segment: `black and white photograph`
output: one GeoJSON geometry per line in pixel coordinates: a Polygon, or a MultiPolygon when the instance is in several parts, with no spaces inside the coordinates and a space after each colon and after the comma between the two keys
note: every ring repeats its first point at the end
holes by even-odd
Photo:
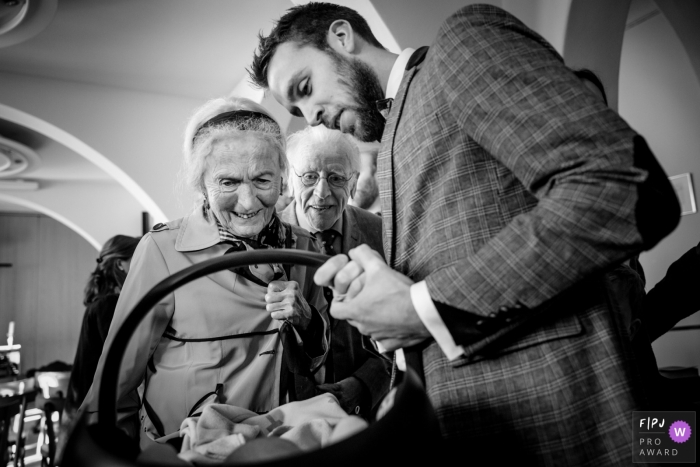
{"type": "Polygon", "coordinates": [[[700,1],[685,0],[0,0],[0,467],[314,466],[423,465],[625,466],[697,463],[700,403],[700,218],[695,183],[700,167],[700,1]]]}

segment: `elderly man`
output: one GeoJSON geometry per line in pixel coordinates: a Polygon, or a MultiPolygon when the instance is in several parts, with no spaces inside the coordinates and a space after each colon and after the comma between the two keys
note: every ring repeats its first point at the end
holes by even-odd
{"type": "MultiPolygon", "coordinates": [[[[341,253],[346,254],[355,247],[365,243],[382,255],[382,223],[380,217],[367,211],[347,204],[349,199],[355,195],[360,164],[359,148],[345,135],[320,127],[308,127],[288,137],[287,155],[289,162],[289,174],[294,199],[281,214],[281,218],[292,225],[301,226],[316,236],[323,253],[330,255],[341,253]]],[[[326,361],[326,384],[318,386],[320,390],[334,393],[348,412],[367,415],[386,393],[389,387],[390,365],[386,360],[373,356],[363,348],[361,334],[345,320],[331,320],[331,351],[326,361]]],[[[328,301],[332,300],[332,293],[326,289],[328,301]]]]}
{"type": "Polygon", "coordinates": [[[629,339],[602,290],[602,272],[657,243],[679,223],[679,206],[669,181],[643,139],[585,88],[550,44],[507,12],[489,5],[468,5],[446,20],[430,48],[408,49],[397,55],[384,49],[358,12],[338,5],[313,2],[291,8],[260,41],[250,75],[293,115],[303,115],[310,125],[324,125],[364,140],[382,140],[377,169],[382,209],[385,263],[365,245],[333,258],[316,272],[315,280],[341,294],[330,307],[334,318],[345,319],[388,349],[407,348],[407,362],[424,376],[427,391],[437,413],[443,435],[468,454],[488,456],[489,462],[505,461],[537,465],[620,465],[632,462],[631,414],[645,403],[644,390],[632,359],[629,339]]]}

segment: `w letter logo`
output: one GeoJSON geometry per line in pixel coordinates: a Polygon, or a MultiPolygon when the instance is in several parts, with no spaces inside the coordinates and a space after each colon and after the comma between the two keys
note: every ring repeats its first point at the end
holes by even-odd
{"type": "Polygon", "coordinates": [[[669,428],[669,435],[672,441],[679,443],[684,443],[690,439],[691,434],[691,430],[690,426],[686,422],[682,420],[678,420],[673,423],[669,428]]]}

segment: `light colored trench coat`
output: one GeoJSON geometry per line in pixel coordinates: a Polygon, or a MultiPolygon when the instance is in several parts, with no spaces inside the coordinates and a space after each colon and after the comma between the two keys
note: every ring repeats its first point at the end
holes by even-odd
{"type": "MultiPolygon", "coordinates": [[[[235,405],[257,412],[266,412],[286,401],[280,399],[280,378],[283,363],[280,333],[275,333],[282,323],[271,318],[264,305],[266,289],[228,270],[224,270],[196,280],[178,289],[157,304],[141,323],[131,340],[119,370],[118,403],[120,426],[135,437],[134,414],[140,410],[141,433],[153,438],[175,432],[201,398],[221,386],[217,402],[235,405]],[[143,406],[136,390],[145,381],[143,406]],[[194,342],[188,339],[220,339],[194,342]]],[[[120,296],[105,345],[108,349],[118,328],[141,298],[156,284],[166,277],[191,265],[223,255],[230,245],[219,243],[219,233],[213,216],[207,221],[199,208],[187,217],[159,225],[143,237],[135,252],[129,273],[120,296]]],[[[321,291],[312,281],[314,270],[301,266],[292,266],[290,279],[298,282],[307,301],[320,313],[323,324],[322,343],[323,355],[312,356],[310,372],[322,365],[329,345],[329,329],[325,312],[326,304],[321,291]]],[[[97,398],[106,352],[103,352],[84,409],[91,413],[97,412],[97,398]]],[[[305,230],[293,227],[293,249],[317,252],[313,239],[305,230]]]]}

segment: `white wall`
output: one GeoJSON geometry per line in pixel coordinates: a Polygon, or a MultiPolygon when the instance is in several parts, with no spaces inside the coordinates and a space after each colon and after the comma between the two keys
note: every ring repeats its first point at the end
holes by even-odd
{"type": "MultiPolygon", "coordinates": [[[[628,30],[624,38],[620,74],[619,112],[637,132],[643,135],[669,176],[689,172],[693,174],[697,183],[700,171],[700,85],[687,55],[674,31],[663,15],[657,15],[649,20],[628,30]]],[[[641,255],[641,261],[645,271],[648,290],[664,276],[669,265],[700,241],[700,213],[682,217],[679,227],[651,251],[641,255]]],[[[659,366],[700,366],[700,331],[669,332],[653,344],[659,366]]],[[[700,324],[700,312],[680,323],[683,324],[700,324]]],[[[667,310],[657,310],[661,313],[667,310]]]]}
{"type": "Polygon", "coordinates": [[[581,68],[586,68],[595,72],[606,86],[606,94],[609,106],[614,109],[618,109],[618,87],[620,59],[623,38],[631,0],[617,0],[613,2],[606,0],[573,0],[569,11],[564,48],[564,54],[566,65],[574,69],[581,68]]]}
{"type": "Polygon", "coordinates": [[[94,182],[69,180],[71,181],[40,181],[41,189],[36,191],[0,191],[0,200],[20,205],[54,218],[85,238],[98,252],[106,240],[118,234],[140,236],[142,232],[142,207],[135,198],[114,181],[100,181],[94,182]]]}
{"type": "Polygon", "coordinates": [[[186,198],[176,191],[175,182],[181,156],[182,133],[189,115],[204,101],[168,95],[138,92],[111,87],[6,73],[0,73],[0,102],[37,117],[58,127],[79,139],[115,164],[144,190],[169,219],[180,217],[188,211],[190,206],[186,198]]]}
{"type": "Polygon", "coordinates": [[[73,363],[85,307],[82,303],[84,289],[90,273],[95,269],[97,253],[86,241],[73,231],[55,220],[39,214],[0,213],[0,262],[9,263],[11,267],[0,268],[0,331],[3,341],[10,321],[15,321],[15,343],[21,345],[21,372],[39,367],[57,360],[73,363]]]}

